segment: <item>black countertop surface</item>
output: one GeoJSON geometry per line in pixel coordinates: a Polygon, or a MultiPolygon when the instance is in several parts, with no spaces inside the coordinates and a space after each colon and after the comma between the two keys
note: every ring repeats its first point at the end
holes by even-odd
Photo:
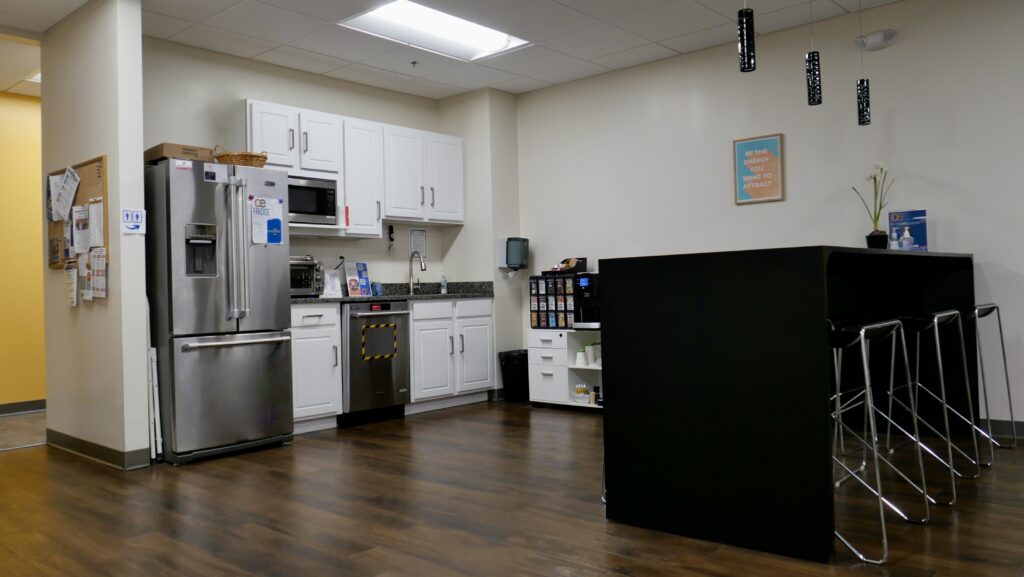
{"type": "Polygon", "coordinates": [[[440,294],[440,283],[421,283],[416,294],[408,295],[408,283],[383,283],[384,294],[380,296],[332,297],[297,297],[290,299],[293,304],[326,303],[371,302],[388,302],[485,298],[493,298],[493,282],[489,281],[479,282],[448,282],[448,294],[440,294]]]}

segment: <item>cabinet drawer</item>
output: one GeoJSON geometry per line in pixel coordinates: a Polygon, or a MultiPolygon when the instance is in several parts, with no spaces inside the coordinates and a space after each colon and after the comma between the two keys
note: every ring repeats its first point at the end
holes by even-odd
{"type": "Polygon", "coordinates": [[[339,304],[300,304],[291,306],[291,324],[292,328],[323,326],[336,326],[339,322],[339,304]]]}
{"type": "Polygon", "coordinates": [[[413,316],[414,320],[447,319],[451,319],[453,313],[451,300],[439,300],[437,301],[422,301],[413,303],[413,316]]]}
{"type": "Polygon", "coordinates": [[[565,367],[529,365],[529,388],[531,401],[565,403],[569,402],[569,397],[567,371],[565,367]]]}
{"type": "Polygon", "coordinates": [[[530,365],[547,366],[567,366],[567,351],[563,349],[531,348],[528,354],[528,361],[530,365]]]}
{"type": "Polygon", "coordinates": [[[543,348],[566,349],[567,345],[566,331],[550,330],[530,330],[528,338],[528,348],[543,348]]]}
{"type": "Polygon", "coordinates": [[[461,318],[475,316],[492,316],[493,312],[492,299],[474,299],[470,300],[455,300],[456,316],[461,318]]]}

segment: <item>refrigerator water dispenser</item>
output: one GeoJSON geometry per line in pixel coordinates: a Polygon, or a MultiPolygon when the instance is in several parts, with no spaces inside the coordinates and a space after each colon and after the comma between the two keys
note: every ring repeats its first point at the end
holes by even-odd
{"type": "Polygon", "coordinates": [[[186,276],[213,277],[217,275],[216,240],[216,225],[206,224],[189,223],[185,225],[186,261],[186,276]]]}

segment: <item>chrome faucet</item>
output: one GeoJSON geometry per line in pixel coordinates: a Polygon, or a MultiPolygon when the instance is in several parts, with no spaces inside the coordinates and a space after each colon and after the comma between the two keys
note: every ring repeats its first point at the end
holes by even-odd
{"type": "Polygon", "coordinates": [[[409,295],[414,295],[414,290],[413,263],[415,258],[419,258],[420,268],[421,271],[426,271],[427,269],[425,262],[419,251],[413,251],[410,256],[409,263],[409,295]]]}

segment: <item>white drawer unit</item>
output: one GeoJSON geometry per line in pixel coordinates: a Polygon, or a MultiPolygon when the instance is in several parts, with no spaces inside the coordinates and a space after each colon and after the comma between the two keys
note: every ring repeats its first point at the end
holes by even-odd
{"type": "Polygon", "coordinates": [[[558,403],[562,404],[570,402],[567,370],[565,366],[549,366],[531,365],[529,368],[530,400],[537,402],[558,403]]]}
{"type": "Polygon", "coordinates": [[[600,364],[576,366],[576,351],[601,340],[599,331],[579,330],[530,330],[528,337],[528,353],[529,397],[531,402],[567,405],[596,409],[598,405],[590,403],[588,395],[582,395],[587,399],[584,403],[575,398],[576,385],[586,385],[588,391],[597,392],[602,385],[600,364]]]}
{"type": "Polygon", "coordinates": [[[338,326],[340,316],[338,304],[330,303],[323,304],[296,304],[291,306],[291,324],[292,328],[296,328],[326,326],[338,326]]]}
{"type": "Polygon", "coordinates": [[[567,345],[567,331],[561,330],[530,330],[528,340],[528,348],[547,348],[566,349],[567,345]]]}

